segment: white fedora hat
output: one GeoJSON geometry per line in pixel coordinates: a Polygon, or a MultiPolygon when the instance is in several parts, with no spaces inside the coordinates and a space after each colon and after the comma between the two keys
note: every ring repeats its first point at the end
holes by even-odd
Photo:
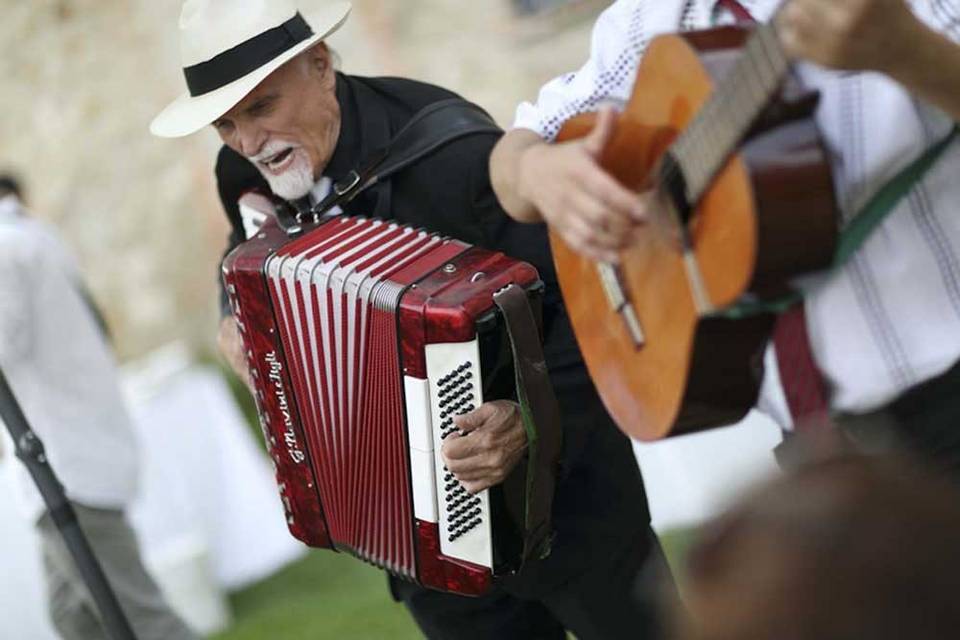
{"type": "Polygon", "coordinates": [[[185,0],[179,22],[181,59],[189,91],[170,103],[150,124],[150,132],[161,137],[179,137],[193,133],[216,120],[238,103],[274,70],[335,31],[343,24],[351,10],[350,2],[332,2],[303,16],[289,0],[185,0]]]}

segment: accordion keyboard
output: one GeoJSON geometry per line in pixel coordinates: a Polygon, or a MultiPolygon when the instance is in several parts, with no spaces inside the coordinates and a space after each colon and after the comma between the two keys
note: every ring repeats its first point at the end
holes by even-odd
{"type": "MultiPolygon", "coordinates": [[[[442,441],[453,433],[459,431],[454,423],[454,417],[470,412],[476,408],[473,391],[473,363],[467,360],[439,380],[440,436],[442,441]]],[[[443,466],[444,494],[442,507],[445,511],[449,530],[447,536],[447,542],[453,542],[481,524],[481,500],[479,496],[469,494],[457,480],[447,467],[443,466]]]]}
{"type": "Polygon", "coordinates": [[[453,421],[454,417],[471,411],[482,404],[478,344],[475,340],[470,342],[426,345],[425,351],[430,389],[434,445],[437,474],[437,496],[441,550],[446,555],[492,568],[492,549],[488,494],[487,490],[471,496],[446,467],[441,454],[442,441],[458,431],[453,421]]]}

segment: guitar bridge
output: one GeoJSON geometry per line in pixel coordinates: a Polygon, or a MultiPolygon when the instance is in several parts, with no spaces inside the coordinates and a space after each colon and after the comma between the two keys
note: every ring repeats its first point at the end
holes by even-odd
{"type": "Polygon", "coordinates": [[[645,343],[645,336],[637,314],[624,289],[621,275],[617,266],[604,262],[597,265],[598,274],[606,296],[611,307],[620,317],[636,349],[643,347],[645,343]]]}

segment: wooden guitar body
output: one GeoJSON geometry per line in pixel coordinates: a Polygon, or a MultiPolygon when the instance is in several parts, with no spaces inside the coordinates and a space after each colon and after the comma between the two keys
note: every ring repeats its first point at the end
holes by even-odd
{"type": "MultiPolygon", "coordinates": [[[[626,434],[644,441],[739,421],[754,404],[762,375],[762,352],[773,323],[769,314],[736,321],[697,313],[676,235],[666,224],[654,222],[641,227],[638,240],[621,254],[621,279],[646,337],[639,347],[605,294],[595,262],[574,253],[558,235],[551,232],[551,244],[566,306],[591,375],[610,414],[626,434]]],[[[786,292],[789,277],[828,266],[833,256],[836,226],[833,186],[826,153],[811,115],[819,99],[788,80],[777,99],[767,108],[735,155],[731,156],[693,211],[687,227],[711,304],[720,310],[747,296],[766,298],[786,292]]],[[[651,175],[662,156],[714,91],[715,84],[738,58],[748,31],[732,27],[659,37],[652,41],[641,63],[631,99],[618,119],[615,133],[599,162],[625,185],[639,192],[651,185],[651,175]]],[[[592,128],[592,114],[572,118],[561,130],[559,141],[585,136],[592,128]]]]}

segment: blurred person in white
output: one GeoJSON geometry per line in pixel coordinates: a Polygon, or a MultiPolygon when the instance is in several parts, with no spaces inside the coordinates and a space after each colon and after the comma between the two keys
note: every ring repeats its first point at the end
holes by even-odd
{"type": "MultiPolygon", "coordinates": [[[[96,311],[85,293],[74,256],[52,227],[27,216],[16,179],[6,176],[0,177],[0,365],[32,428],[44,444],[49,463],[62,484],[85,533],[138,638],[187,640],[195,637],[169,607],[142,562],[135,536],[126,519],[125,510],[136,493],[138,452],[130,416],[122,398],[115,364],[96,311]]],[[[65,640],[94,640],[108,637],[96,606],[25,467],[19,469],[24,512],[36,525],[42,551],[50,614],[54,625],[65,640]]]]}
{"type": "MultiPolygon", "coordinates": [[[[830,156],[842,225],[846,225],[884,184],[914,161],[949,140],[960,114],[960,3],[945,0],[618,0],[600,16],[595,27],[590,57],[582,68],[548,82],[534,102],[519,105],[513,129],[500,140],[491,157],[491,180],[505,210],[518,221],[546,221],[571,247],[594,259],[616,261],[636,227],[652,217],[654,199],[626,188],[600,167],[596,159],[615,129],[614,110],[605,108],[587,138],[550,145],[567,118],[605,105],[624,105],[631,94],[639,60],[654,35],[741,22],[773,20],[783,46],[804,83],[822,94],[815,116],[830,156]]],[[[804,303],[788,314],[808,337],[806,376],[801,380],[796,366],[785,366],[776,336],[766,348],[764,378],[758,406],[786,428],[810,423],[796,386],[808,381],[817,392],[817,415],[867,439],[858,425],[901,441],[960,473],[960,199],[960,145],[955,137],[940,157],[842,267],[804,279],[804,303]]]]}

